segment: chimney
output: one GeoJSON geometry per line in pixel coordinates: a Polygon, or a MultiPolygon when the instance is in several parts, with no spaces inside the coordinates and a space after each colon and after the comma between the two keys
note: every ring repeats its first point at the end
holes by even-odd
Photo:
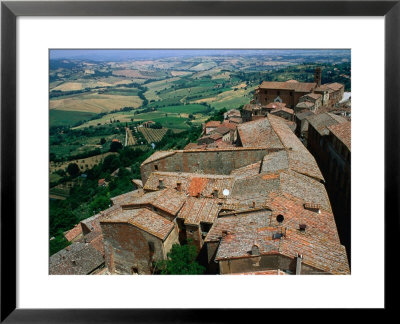
{"type": "Polygon", "coordinates": [[[222,237],[224,237],[231,234],[230,231],[226,230],[223,230],[222,233],[222,237]]]}
{"type": "Polygon", "coordinates": [[[181,191],[182,190],[181,186],[181,182],[177,182],[177,188],[176,186],[177,190],[177,191],[181,191]]]}
{"type": "Polygon", "coordinates": [[[320,87],[321,85],[321,68],[317,67],[315,70],[314,81],[317,85],[317,87],[320,87]]]}
{"type": "Polygon", "coordinates": [[[305,209],[318,213],[320,213],[321,205],[318,204],[306,203],[305,202],[304,207],[305,209]]]}
{"type": "Polygon", "coordinates": [[[213,189],[213,194],[212,194],[214,198],[218,198],[218,189],[216,188],[213,189]]]}
{"type": "Polygon", "coordinates": [[[301,275],[301,271],[302,259],[303,258],[301,254],[297,254],[296,261],[296,275],[301,275]]]}
{"type": "Polygon", "coordinates": [[[300,224],[299,227],[300,232],[301,231],[305,231],[307,226],[306,224],[300,224]]]}
{"type": "Polygon", "coordinates": [[[165,187],[164,188],[164,183],[162,178],[159,179],[159,184],[158,188],[160,189],[164,189],[165,187]]]}

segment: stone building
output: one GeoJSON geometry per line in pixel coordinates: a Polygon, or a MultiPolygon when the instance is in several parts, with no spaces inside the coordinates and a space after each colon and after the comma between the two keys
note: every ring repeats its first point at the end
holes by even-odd
{"type": "Polygon", "coordinates": [[[315,114],[311,111],[307,110],[306,111],[298,113],[295,114],[295,118],[296,126],[295,133],[302,141],[305,146],[307,146],[306,139],[307,139],[308,129],[308,122],[307,117],[313,116],[315,114]]]}
{"type": "Polygon", "coordinates": [[[283,82],[270,82],[264,81],[255,91],[254,104],[264,106],[270,103],[278,102],[285,103],[288,108],[294,109],[301,102],[309,102],[314,104],[314,109],[318,109],[319,106],[334,105],[338,103],[343,98],[344,90],[344,85],[339,83],[321,84],[321,68],[316,68],[314,76],[314,82],[309,83],[303,82],[299,82],[295,80],[291,80],[283,82]]]}
{"type": "Polygon", "coordinates": [[[284,82],[269,82],[265,81],[256,89],[255,94],[255,98],[256,104],[266,105],[270,103],[276,102],[285,103],[288,108],[294,109],[297,104],[298,104],[301,97],[313,91],[316,86],[316,82],[312,83],[299,82],[295,80],[291,80],[284,82]]]}
{"type": "Polygon", "coordinates": [[[270,114],[281,117],[285,119],[290,121],[294,121],[294,110],[289,108],[283,107],[281,108],[277,108],[273,110],[271,110],[270,114]]]}
{"type": "Polygon", "coordinates": [[[350,182],[351,178],[350,169],[350,159],[351,151],[350,147],[351,129],[351,124],[346,118],[329,113],[318,114],[307,118],[309,123],[308,130],[307,146],[317,161],[320,169],[327,180],[326,185],[328,193],[335,209],[334,211],[339,230],[341,240],[345,245],[350,255],[350,182]]]}
{"type": "MultiPolygon", "coordinates": [[[[322,95],[317,93],[310,93],[303,96],[299,99],[299,103],[305,102],[309,102],[312,103],[312,111],[315,112],[319,109],[318,108],[322,106],[322,95]]],[[[295,107],[299,108],[298,105],[295,107]]]]}

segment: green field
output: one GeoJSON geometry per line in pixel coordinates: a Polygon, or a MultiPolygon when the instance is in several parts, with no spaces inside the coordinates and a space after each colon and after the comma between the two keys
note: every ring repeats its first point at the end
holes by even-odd
{"type": "Polygon", "coordinates": [[[87,120],[96,115],[95,113],[87,112],[68,111],[58,110],[50,110],[49,113],[49,119],[50,127],[55,126],[71,126],[79,122],[87,120]]]}
{"type": "Polygon", "coordinates": [[[159,108],[158,110],[165,113],[182,113],[193,114],[200,113],[204,112],[207,108],[206,106],[198,104],[186,104],[188,105],[171,106],[159,108]]]}

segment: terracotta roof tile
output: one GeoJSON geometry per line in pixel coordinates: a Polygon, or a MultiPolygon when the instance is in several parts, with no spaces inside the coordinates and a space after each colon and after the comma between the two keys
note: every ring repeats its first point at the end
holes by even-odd
{"type": "Polygon", "coordinates": [[[97,250],[91,245],[87,243],[75,242],[66,248],[54,254],[50,257],[49,270],[50,275],[85,275],[89,274],[96,269],[104,265],[104,259],[102,253],[97,250]]]}
{"type": "Polygon", "coordinates": [[[265,81],[258,87],[261,89],[266,89],[287,90],[291,90],[297,92],[310,92],[316,87],[316,83],[295,82],[269,82],[265,81]]]}
{"type": "Polygon", "coordinates": [[[73,240],[77,237],[82,234],[82,228],[80,224],[76,224],[73,228],[64,234],[65,238],[69,241],[71,241],[73,240]]]}
{"type": "Polygon", "coordinates": [[[351,122],[347,122],[343,123],[334,125],[328,127],[329,131],[335,136],[351,151],[351,122]]]}
{"type": "Polygon", "coordinates": [[[204,197],[210,197],[213,193],[214,189],[218,189],[218,198],[225,198],[223,195],[223,190],[227,189],[231,192],[234,182],[234,177],[225,175],[214,175],[204,174],[186,173],[164,172],[153,172],[146,183],[145,188],[147,190],[158,190],[159,179],[162,178],[165,187],[173,189],[177,188],[177,182],[181,183],[181,189],[183,193],[187,193],[191,196],[196,196],[200,193],[204,197]]]}
{"type": "Polygon", "coordinates": [[[308,117],[306,118],[309,122],[318,133],[323,136],[329,134],[328,126],[332,126],[341,123],[348,122],[346,121],[348,120],[343,117],[339,116],[329,113],[324,112],[324,113],[319,114],[308,117]]]}
{"type": "Polygon", "coordinates": [[[237,128],[240,138],[243,147],[265,147],[269,148],[282,149],[283,145],[273,130],[267,117],[262,119],[241,124],[237,128]]]}
{"type": "Polygon", "coordinates": [[[186,202],[184,206],[179,213],[177,217],[185,220],[184,223],[197,225],[201,222],[209,223],[213,223],[216,218],[217,218],[220,207],[218,204],[218,200],[214,199],[204,198],[199,198],[189,197],[186,202]]]}

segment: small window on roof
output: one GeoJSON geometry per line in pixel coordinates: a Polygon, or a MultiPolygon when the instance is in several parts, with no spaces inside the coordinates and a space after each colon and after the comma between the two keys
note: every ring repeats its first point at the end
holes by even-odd
{"type": "Polygon", "coordinates": [[[276,218],[276,220],[280,223],[282,223],[284,220],[284,216],[282,215],[278,215],[276,218]]]}

